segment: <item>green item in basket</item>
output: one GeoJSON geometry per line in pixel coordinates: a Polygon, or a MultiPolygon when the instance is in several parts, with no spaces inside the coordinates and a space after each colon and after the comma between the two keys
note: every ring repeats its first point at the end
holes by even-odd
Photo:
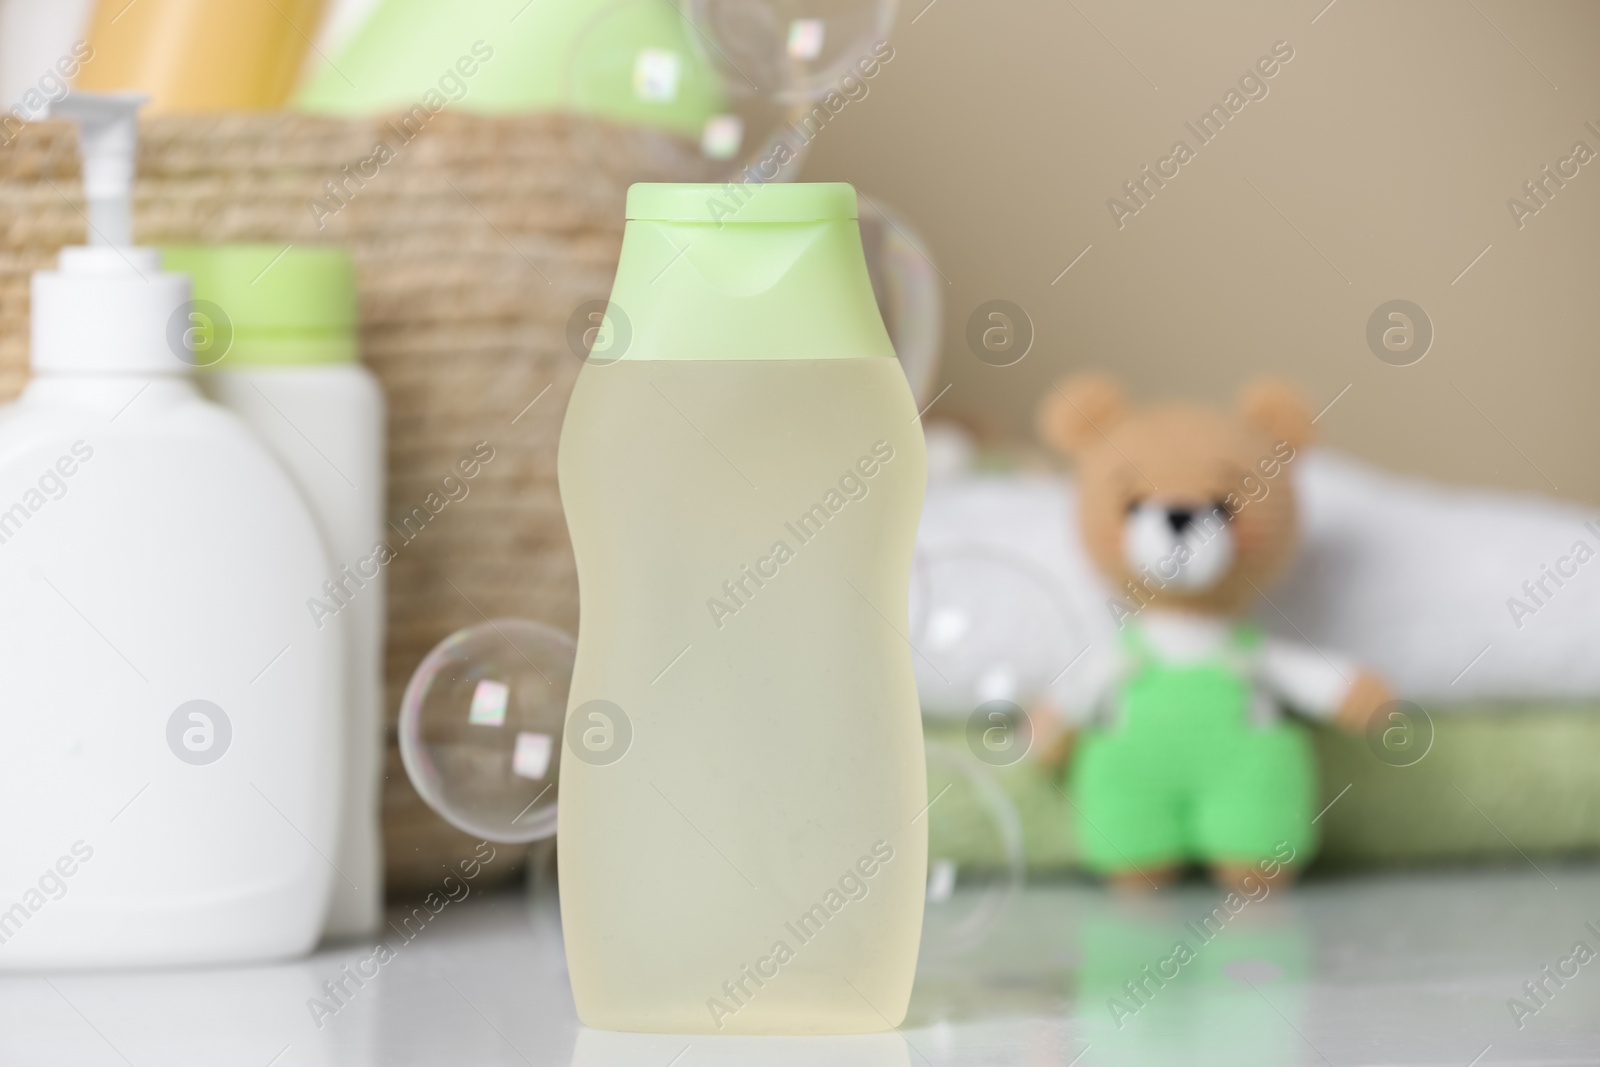
{"type": "Polygon", "coordinates": [[[1244,667],[1261,641],[1258,630],[1248,625],[1235,628],[1230,658],[1173,665],[1158,659],[1136,624],[1129,624],[1122,635],[1133,666],[1117,697],[1117,713],[1111,722],[1086,730],[1074,762],[1073,787],[1084,861],[1093,871],[1112,872],[1193,861],[1247,865],[1273,858],[1285,844],[1301,862],[1310,857],[1314,842],[1315,767],[1305,730],[1293,721],[1251,722],[1251,681],[1244,667]]]}
{"type": "Polygon", "coordinates": [[[285,245],[281,243],[175,244],[160,248],[165,269],[190,275],[194,286],[190,315],[193,330],[201,331],[205,343],[194,346],[198,366],[297,365],[349,362],[358,359],[355,271],[351,257],[343,248],[330,245],[285,245]]]}
{"type": "Polygon", "coordinates": [[[435,0],[384,0],[339,55],[318,65],[293,103],[304,112],[352,117],[410,111],[424,125],[428,115],[447,109],[493,114],[567,111],[670,132],[699,141],[709,120],[727,109],[721,80],[691,40],[693,31],[670,0],[476,0],[468,5],[435,0]]]}

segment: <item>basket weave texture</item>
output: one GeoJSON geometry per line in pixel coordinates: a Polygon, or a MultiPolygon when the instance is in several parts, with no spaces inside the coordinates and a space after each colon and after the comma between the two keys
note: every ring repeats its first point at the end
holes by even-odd
{"type": "MultiPolygon", "coordinates": [[[[134,227],[138,243],[252,241],[343,244],[357,263],[363,357],[382,382],[389,406],[389,518],[411,513],[479,441],[495,450],[465,498],[450,503],[388,566],[384,829],[389,894],[407,895],[435,887],[445,865],[472,852],[472,843],[429,811],[412,790],[397,756],[394,721],[407,679],[428,650],[445,635],[486,618],[529,617],[576,632],[576,578],[556,488],[556,446],[562,413],[580,363],[567,348],[566,324],[578,304],[607,295],[619,254],[626,188],[634,180],[695,181],[713,177],[693,145],[662,135],[560,116],[487,117],[446,113],[406,142],[387,120],[349,121],[276,113],[151,118],[142,123],[134,227]],[[329,181],[343,184],[342,205],[327,193],[329,181]],[[373,162],[380,141],[393,158],[373,162]]],[[[0,401],[15,396],[27,381],[28,275],[51,266],[61,245],[84,243],[86,231],[75,134],[66,123],[25,126],[0,152],[0,401]]],[[[512,878],[518,863],[501,860],[483,878],[512,878]]]]}

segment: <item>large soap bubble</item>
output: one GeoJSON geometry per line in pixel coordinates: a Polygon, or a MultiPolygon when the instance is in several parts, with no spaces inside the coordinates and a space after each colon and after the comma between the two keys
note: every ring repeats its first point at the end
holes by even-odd
{"type": "Polygon", "coordinates": [[[1089,643],[1089,629],[1076,611],[1059,578],[1027,555],[974,541],[920,549],[914,565],[910,610],[919,689],[932,705],[924,710],[943,716],[963,716],[989,701],[1007,701],[1028,705],[1046,694],[1089,643]]]}
{"type": "Polygon", "coordinates": [[[595,8],[578,22],[567,50],[561,76],[564,104],[576,113],[597,116],[628,125],[657,129],[702,142],[716,117],[727,112],[728,105],[720,70],[705,61],[693,42],[694,30],[668,0],[619,0],[613,3],[589,5],[595,8]]]}
{"type": "Polygon", "coordinates": [[[520,844],[554,835],[562,734],[575,651],[575,641],[561,630],[528,620],[498,618],[453,633],[430,652],[411,677],[402,702],[399,723],[400,748],[406,770],[421,797],[438,814],[460,830],[486,840],[520,844]]]}
{"type": "MultiPolygon", "coordinates": [[[[632,127],[660,130],[693,143],[715,172],[763,182],[793,180],[807,143],[792,128],[807,109],[764,90],[729,62],[721,45],[674,0],[584,0],[591,7],[576,24],[564,57],[560,78],[562,106],[578,114],[599,116],[632,127]]],[[[579,124],[574,137],[600,152],[614,150],[606,131],[579,124]]]]}
{"type": "Polygon", "coordinates": [[[927,743],[929,804],[926,814],[929,836],[929,866],[921,950],[928,960],[953,959],[983,946],[1022,888],[1025,876],[1025,854],[1019,813],[988,767],[962,750],[932,741],[927,743]]]}
{"type": "Polygon", "coordinates": [[[839,82],[887,36],[896,12],[895,0],[690,0],[688,11],[710,62],[722,70],[730,92],[764,96],[787,104],[819,99],[839,87],[839,82]]]}

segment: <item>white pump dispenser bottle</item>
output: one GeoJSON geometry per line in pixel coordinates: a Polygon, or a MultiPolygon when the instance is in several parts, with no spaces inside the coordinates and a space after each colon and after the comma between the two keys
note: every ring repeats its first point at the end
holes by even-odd
{"type": "Polygon", "coordinates": [[[308,951],[322,928],[339,857],[334,847],[341,752],[342,630],[311,627],[302,603],[320,587],[328,564],[315,524],[287,475],[238,418],[202,398],[189,378],[189,279],[162,271],[156,251],[132,246],[129,221],[139,97],[73,93],[54,110],[80,122],[91,245],[62,249],[59,270],[35,273],[32,284],[31,381],[19,400],[0,408],[0,671],[8,690],[0,714],[0,970],[208,963],[281,957],[308,951]]]}

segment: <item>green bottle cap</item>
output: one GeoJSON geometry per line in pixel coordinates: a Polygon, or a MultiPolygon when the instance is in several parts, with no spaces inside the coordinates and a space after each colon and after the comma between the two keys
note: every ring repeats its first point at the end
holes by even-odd
{"type": "Polygon", "coordinates": [[[895,354],[874,296],[856,218],[856,192],[846,183],[797,183],[764,185],[636,184],[630,188],[621,258],[602,329],[598,331],[588,362],[600,366],[616,360],[742,361],[894,358],[895,354]]]}
{"type": "Polygon", "coordinates": [[[331,245],[234,244],[162,246],[161,251],[165,269],[191,275],[196,314],[216,331],[232,331],[223,354],[208,366],[223,367],[320,364],[352,361],[358,358],[357,333],[358,319],[354,266],[345,249],[331,245]]]}

